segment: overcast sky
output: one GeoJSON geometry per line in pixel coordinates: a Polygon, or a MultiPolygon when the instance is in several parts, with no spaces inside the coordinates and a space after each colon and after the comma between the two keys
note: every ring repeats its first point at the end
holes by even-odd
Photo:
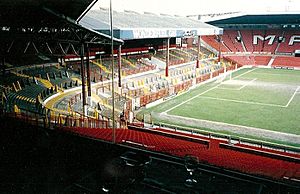
{"type": "MultiPolygon", "coordinates": [[[[300,12],[300,0],[112,0],[113,5],[113,9],[117,11],[129,10],[136,11],[141,13],[145,12],[162,13],[173,15],[182,15],[182,16],[198,14],[217,13],[229,12],[233,12],[237,11],[242,12],[256,12],[279,11],[281,12],[286,11],[295,11],[300,12]]],[[[98,0],[97,4],[92,9],[99,9],[99,7],[109,7],[109,0],[98,0]]]]}

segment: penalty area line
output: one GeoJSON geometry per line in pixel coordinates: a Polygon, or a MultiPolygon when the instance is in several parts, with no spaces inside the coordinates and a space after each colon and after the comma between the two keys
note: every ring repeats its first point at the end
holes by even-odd
{"type": "Polygon", "coordinates": [[[288,107],[294,98],[296,94],[297,94],[300,87],[300,86],[298,86],[293,94],[286,105],[284,106],[287,107],[288,107]]]}
{"type": "Polygon", "coordinates": [[[257,78],[252,79],[251,81],[249,81],[245,84],[239,88],[237,89],[240,90],[241,90],[252,83],[253,82],[257,80],[257,78]]]}
{"type": "Polygon", "coordinates": [[[255,68],[253,69],[252,69],[237,76],[232,78],[233,79],[235,79],[247,74],[257,69],[255,68]]]}
{"type": "MultiPolygon", "coordinates": [[[[247,82],[238,88],[232,88],[220,87],[216,88],[218,89],[226,90],[239,91],[246,87],[258,79],[256,78],[253,79],[247,82]]],[[[226,84],[226,81],[225,83],[221,83],[221,87],[223,85],[229,85],[231,84],[226,84]]],[[[238,84],[235,84],[236,87],[238,84]]]]}
{"type": "MultiPolygon", "coordinates": [[[[182,102],[163,112],[161,113],[167,113],[172,110],[192,100],[212,90],[217,88],[217,87],[221,85],[222,84],[219,84],[215,86],[197,95],[192,97],[193,98],[189,98],[189,99],[182,102]]],[[[232,79],[240,77],[253,71],[257,69],[254,68],[235,77],[232,79]]]]}
{"type": "Polygon", "coordinates": [[[273,104],[265,103],[255,102],[247,101],[243,101],[230,99],[218,98],[206,96],[200,96],[199,98],[209,99],[223,101],[233,102],[245,104],[250,104],[259,105],[266,106],[277,107],[286,108],[286,106],[284,105],[273,104]]]}

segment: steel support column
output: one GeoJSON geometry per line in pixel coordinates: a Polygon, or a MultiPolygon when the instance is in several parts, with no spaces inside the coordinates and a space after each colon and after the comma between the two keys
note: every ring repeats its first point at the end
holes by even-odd
{"type": "Polygon", "coordinates": [[[64,66],[64,56],[60,56],[60,63],[59,63],[61,67],[64,66]]]}
{"type": "Polygon", "coordinates": [[[85,78],[85,71],[84,56],[84,45],[82,42],[81,48],[81,52],[80,56],[81,60],[81,71],[82,87],[82,94],[83,110],[83,115],[87,115],[86,102],[86,92],[85,85],[86,81],[85,78]]]}
{"type": "Polygon", "coordinates": [[[4,76],[5,70],[5,58],[6,57],[2,56],[1,61],[1,69],[4,76]]]}
{"type": "Polygon", "coordinates": [[[118,87],[120,87],[122,86],[121,83],[122,85],[121,80],[121,47],[123,46],[119,45],[118,52],[118,87]]]}
{"type": "Polygon", "coordinates": [[[200,59],[201,45],[201,37],[199,34],[198,38],[197,53],[197,57],[196,68],[199,68],[200,59]]]}
{"type": "Polygon", "coordinates": [[[166,63],[165,76],[168,77],[169,73],[169,67],[168,69],[169,65],[169,52],[170,42],[170,38],[167,38],[167,42],[166,55],[166,63]]]}
{"type": "Polygon", "coordinates": [[[87,79],[87,83],[88,93],[88,97],[91,97],[91,86],[90,71],[90,59],[89,59],[90,57],[89,48],[88,44],[85,44],[86,51],[85,49],[86,57],[86,63],[87,79]]]}
{"type": "Polygon", "coordinates": [[[112,0],[110,0],[110,11],[109,9],[110,17],[110,26],[111,44],[111,60],[112,64],[111,75],[112,94],[112,143],[116,143],[116,134],[115,127],[116,129],[115,122],[115,98],[114,89],[115,91],[114,84],[114,43],[113,36],[114,38],[113,25],[113,13],[112,0]]]}
{"type": "Polygon", "coordinates": [[[219,35],[218,39],[219,41],[219,47],[218,60],[218,64],[220,64],[221,60],[221,48],[222,40],[222,36],[219,35]]]}

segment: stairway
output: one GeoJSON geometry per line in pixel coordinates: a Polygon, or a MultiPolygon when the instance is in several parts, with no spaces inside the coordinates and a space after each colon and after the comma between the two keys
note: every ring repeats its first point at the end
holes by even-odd
{"type": "Polygon", "coordinates": [[[276,57],[277,56],[272,56],[272,57],[269,62],[267,66],[270,67],[271,67],[276,57]]]}
{"type": "Polygon", "coordinates": [[[247,52],[245,45],[243,41],[243,39],[240,31],[238,29],[238,34],[240,38],[241,36],[241,42],[244,52],[247,52]]]}
{"type": "Polygon", "coordinates": [[[106,73],[110,74],[111,72],[103,65],[102,64],[95,61],[91,61],[92,63],[96,65],[100,68],[106,73]]]}

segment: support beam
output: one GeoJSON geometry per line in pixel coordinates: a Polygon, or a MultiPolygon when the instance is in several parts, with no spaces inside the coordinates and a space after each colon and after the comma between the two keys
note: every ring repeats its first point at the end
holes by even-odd
{"type": "Polygon", "coordinates": [[[112,88],[112,143],[116,143],[115,118],[115,102],[114,85],[114,42],[113,21],[113,13],[112,0],[110,0],[110,7],[109,11],[110,15],[110,26],[111,44],[111,59],[112,63],[111,76],[112,76],[111,78],[112,84],[111,82],[112,88]]]}
{"type": "Polygon", "coordinates": [[[85,82],[86,84],[85,77],[85,71],[84,56],[84,45],[82,42],[81,48],[81,52],[80,56],[81,60],[81,71],[82,87],[82,94],[83,110],[83,115],[87,115],[86,99],[86,95],[85,82]]]}
{"type": "Polygon", "coordinates": [[[90,59],[89,59],[90,57],[89,48],[88,44],[85,44],[86,50],[85,49],[86,55],[86,63],[87,79],[87,83],[88,93],[88,97],[91,97],[91,86],[90,71],[90,59]]]}
{"type": "Polygon", "coordinates": [[[120,87],[122,86],[121,83],[122,85],[121,80],[121,47],[123,46],[119,45],[118,52],[118,87],[120,87]]]}
{"type": "Polygon", "coordinates": [[[3,55],[1,59],[1,65],[2,73],[4,76],[5,70],[5,58],[3,55]]]}
{"type": "Polygon", "coordinates": [[[200,59],[201,45],[201,37],[199,34],[198,38],[197,53],[197,57],[196,68],[199,68],[200,59]]]}
{"type": "Polygon", "coordinates": [[[218,64],[220,64],[221,60],[221,47],[222,41],[222,37],[220,34],[218,38],[219,42],[219,47],[218,60],[218,64]]]}
{"type": "Polygon", "coordinates": [[[27,51],[31,43],[30,41],[29,41],[26,46],[23,52],[24,55],[27,51]]]}
{"type": "Polygon", "coordinates": [[[167,38],[167,42],[166,55],[166,63],[165,76],[168,77],[169,71],[169,52],[170,42],[170,38],[167,38]]]}
{"type": "Polygon", "coordinates": [[[13,46],[14,42],[14,40],[12,40],[12,41],[6,52],[9,53],[10,53],[11,50],[13,46]]]}
{"type": "Polygon", "coordinates": [[[59,59],[59,66],[62,67],[63,65],[63,56],[60,56],[59,59]]]}

